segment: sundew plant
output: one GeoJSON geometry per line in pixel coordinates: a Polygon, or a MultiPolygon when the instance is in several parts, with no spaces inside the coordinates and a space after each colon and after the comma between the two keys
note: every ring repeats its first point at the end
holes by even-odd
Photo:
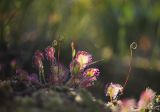
{"type": "Polygon", "coordinates": [[[36,70],[37,70],[38,76],[36,80],[39,80],[39,83],[42,84],[51,84],[56,86],[59,85],[66,85],[70,87],[76,88],[77,87],[83,87],[85,88],[94,85],[94,83],[97,79],[100,74],[100,72],[98,68],[90,68],[88,67],[89,65],[94,63],[93,60],[93,58],[91,54],[85,51],[76,51],[73,46],[74,46],[72,42],[72,59],[69,68],[69,70],[64,67],[59,61],[59,59],[56,59],[55,54],[56,51],[54,47],[53,46],[49,46],[43,51],[42,52],[38,50],[34,53],[33,60],[33,64],[36,70]],[[46,75],[44,71],[45,71],[45,68],[43,62],[46,61],[50,64],[49,65],[50,69],[49,74],[46,75]]]}
{"type": "MultiPolygon", "coordinates": [[[[18,78],[19,77],[23,77],[20,75],[24,74],[23,75],[27,81],[31,83],[31,85],[38,85],[43,86],[47,85],[56,87],[57,86],[61,87],[62,86],[66,86],[70,88],[76,89],[81,88],[87,88],[94,85],[98,78],[101,74],[99,69],[90,67],[90,65],[91,65],[103,60],[94,61],[93,56],[89,53],[86,51],[77,51],[74,46],[74,42],[71,43],[72,55],[71,53],[72,59],[68,68],[63,65],[59,58],[60,54],[60,47],[61,41],[54,41],[54,45],[49,46],[45,48],[45,49],[41,51],[39,50],[35,51],[33,58],[33,65],[37,73],[33,73],[29,75],[24,71],[21,69],[17,69],[16,73],[18,78]],[[47,62],[47,68],[49,65],[49,69],[47,73],[46,71],[46,67],[45,66],[47,62]],[[54,56],[57,51],[58,57],[54,56]],[[59,47],[54,47],[57,46],[59,47]]],[[[142,92],[138,101],[132,98],[119,99],[119,96],[122,96],[124,93],[124,89],[127,89],[126,85],[128,83],[132,67],[132,64],[133,50],[136,50],[137,46],[136,42],[133,42],[130,46],[130,57],[129,70],[125,80],[123,84],[119,84],[111,82],[112,83],[107,83],[104,89],[105,94],[109,99],[104,105],[108,108],[109,108],[114,112],[149,112],[160,111],[160,96],[156,94],[156,92],[150,88],[147,88],[142,92]]]]}
{"type": "Polygon", "coordinates": [[[147,88],[142,92],[138,101],[138,102],[134,99],[121,99],[117,98],[121,95],[123,95],[124,89],[126,89],[126,86],[129,80],[130,75],[132,67],[132,60],[133,54],[132,50],[136,50],[137,46],[136,42],[133,42],[130,46],[130,57],[131,57],[129,65],[129,70],[123,85],[119,84],[111,83],[110,84],[106,84],[105,89],[105,95],[109,97],[110,101],[108,101],[106,105],[111,108],[112,111],[115,112],[149,112],[160,111],[159,99],[159,95],[156,95],[156,92],[149,88],[147,88]]]}

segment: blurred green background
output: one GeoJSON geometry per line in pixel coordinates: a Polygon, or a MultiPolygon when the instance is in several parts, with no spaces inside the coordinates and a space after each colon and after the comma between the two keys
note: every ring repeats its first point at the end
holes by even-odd
{"type": "Polygon", "coordinates": [[[53,41],[63,36],[63,43],[61,47],[61,54],[60,58],[64,65],[68,66],[71,59],[71,52],[70,43],[74,41],[77,50],[84,50],[89,52],[94,55],[95,60],[104,59],[104,61],[96,64],[101,70],[101,75],[99,80],[94,87],[90,88],[90,91],[97,97],[104,98],[103,88],[106,83],[113,82],[123,84],[124,81],[129,68],[130,52],[129,47],[132,42],[136,42],[138,46],[136,50],[133,51],[133,60],[131,76],[124,96],[137,96],[146,87],[152,87],[155,91],[160,92],[159,84],[160,85],[160,0],[0,0],[0,67],[1,79],[3,79],[14,74],[14,64],[31,72],[35,71],[32,66],[32,58],[34,51],[38,49],[42,50],[53,42],[53,41]]]}

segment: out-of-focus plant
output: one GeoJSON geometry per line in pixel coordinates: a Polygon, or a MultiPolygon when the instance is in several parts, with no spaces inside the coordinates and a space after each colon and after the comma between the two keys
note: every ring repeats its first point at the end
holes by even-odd
{"type": "Polygon", "coordinates": [[[132,55],[132,50],[135,50],[137,47],[137,45],[134,41],[130,46],[130,53],[131,57],[129,65],[129,70],[127,75],[123,86],[122,86],[119,84],[115,84],[111,83],[106,85],[105,90],[106,97],[107,96],[109,96],[110,100],[107,104],[107,106],[111,108],[113,112],[140,112],[153,111],[160,110],[160,108],[158,104],[157,104],[159,100],[158,101],[158,96],[156,96],[156,94],[153,90],[148,88],[144,91],[141,94],[139,101],[137,103],[135,99],[124,99],[120,100],[119,101],[118,96],[123,94],[125,88],[128,82],[131,71],[132,58],[133,54],[132,55]]]}
{"type": "Polygon", "coordinates": [[[130,55],[131,59],[130,57],[129,69],[128,73],[124,82],[123,86],[119,84],[115,84],[111,83],[106,85],[105,89],[105,93],[107,97],[108,95],[110,97],[110,101],[113,102],[114,102],[114,99],[116,101],[117,100],[117,96],[120,94],[118,93],[122,94],[124,90],[126,85],[127,85],[130,75],[132,68],[131,63],[132,65],[133,51],[134,50],[137,48],[137,44],[138,43],[134,42],[130,45],[130,55]]]}
{"type": "MultiPolygon", "coordinates": [[[[124,99],[118,100],[120,99],[114,99],[114,103],[112,100],[112,102],[108,102],[107,105],[109,107],[113,110],[111,111],[118,112],[139,112],[158,111],[160,110],[160,106],[156,100],[158,97],[157,97],[155,92],[151,89],[148,88],[142,92],[140,98],[138,102],[137,103],[135,99],[124,99]]],[[[116,98],[118,96],[117,91],[112,91],[116,98]]],[[[109,86],[107,92],[109,93],[111,91],[110,88],[109,86]]],[[[114,88],[111,89],[117,89],[116,85],[114,88]]]]}
{"type": "Polygon", "coordinates": [[[110,98],[111,103],[112,102],[117,99],[118,94],[121,93],[121,95],[123,91],[123,87],[119,84],[115,84],[111,83],[108,85],[106,85],[105,90],[106,97],[107,96],[111,97],[110,98]]]}

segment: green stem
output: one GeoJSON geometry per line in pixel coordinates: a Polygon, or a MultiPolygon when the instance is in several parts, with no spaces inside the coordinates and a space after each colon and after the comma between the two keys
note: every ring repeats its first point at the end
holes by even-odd
{"type": "Polygon", "coordinates": [[[41,70],[39,70],[39,79],[40,83],[42,83],[41,72],[41,70]]]}
{"type": "Polygon", "coordinates": [[[42,68],[41,72],[42,78],[44,82],[45,83],[46,83],[45,79],[44,70],[42,68]]]}

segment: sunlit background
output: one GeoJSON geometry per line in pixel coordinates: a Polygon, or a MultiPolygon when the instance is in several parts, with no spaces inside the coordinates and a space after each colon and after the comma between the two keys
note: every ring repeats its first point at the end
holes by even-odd
{"type": "Polygon", "coordinates": [[[14,65],[16,62],[16,66],[20,67],[29,71],[30,73],[34,71],[32,64],[32,57],[35,50],[42,50],[47,46],[52,44],[54,40],[58,40],[59,38],[63,38],[61,47],[60,60],[67,68],[71,59],[71,50],[70,43],[73,41],[77,50],[84,50],[90,53],[94,56],[94,61],[104,59],[103,61],[93,65],[99,67],[101,71],[101,75],[99,80],[94,87],[88,89],[97,97],[100,98],[104,98],[104,88],[105,84],[112,82],[123,84],[128,73],[130,59],[132,58],[130,52],[130,45],[132,42],[136,42],[138,46],[136,50],[133,50],[133,55],[131,76],[125,89],[124,96],[137,96],[144,88],[149,87],[158,92],[160,92],[159,84],[160,85],[160,0],[93,0],[1,0],[0,3],[0,74],[1,79],[8,78],[14,74],[14,65]]]}

